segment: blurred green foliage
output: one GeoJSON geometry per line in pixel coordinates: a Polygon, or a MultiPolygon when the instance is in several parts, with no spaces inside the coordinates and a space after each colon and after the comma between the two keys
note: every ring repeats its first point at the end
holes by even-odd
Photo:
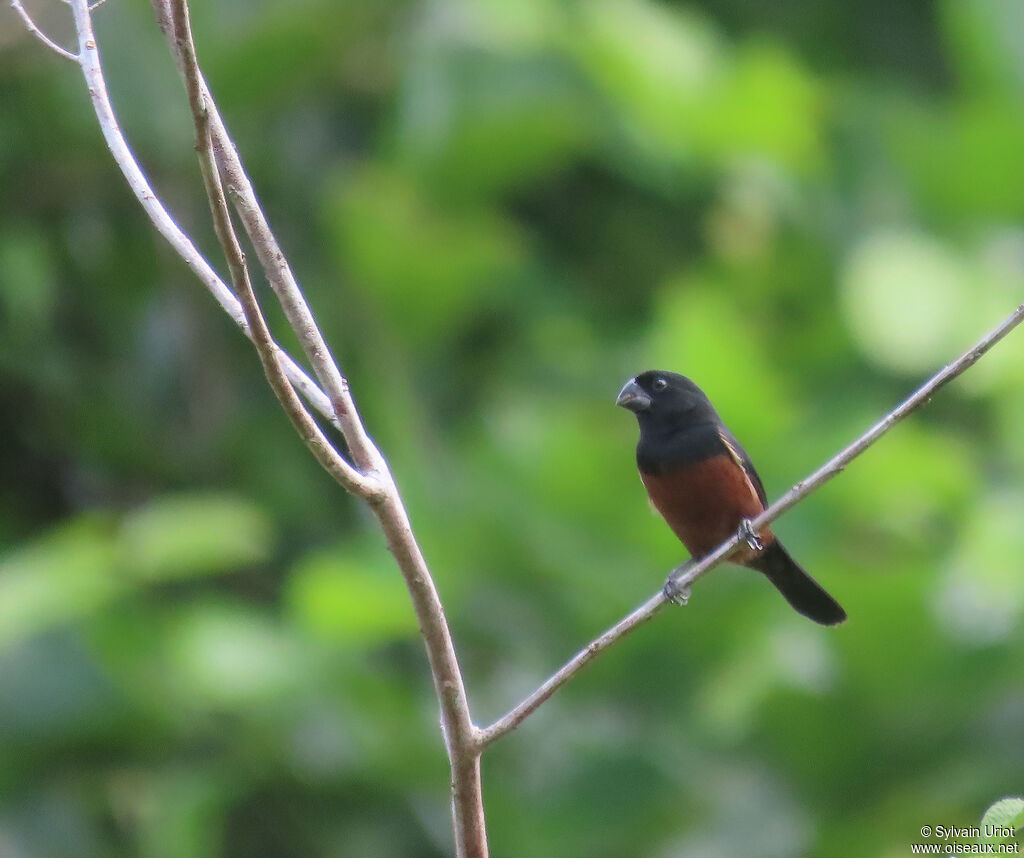
{"type": "Polygon", "coordinates": [[[1011,841],[1012,837],[1007,832],[1014,832],[1024,820],[1024,799],[1017,797],[1007,797],[996,802],[987,809],[982,819],[982,839],[997,843],[1011,841]]]}
{"type": "MultiPolygon", "coordinates": [[[[496,718],[581,645],[653,592],[683,551],[646,504],[633,465],[634,422],[611,404],[622,381],[651,365],[686,372],[707,390],[777,497],[1018,304],[1024,287],[1024,78],[1022,5],[1006,0],[882,3],[472,0],[258,3],[225,0],[192,9],[200,58],[272,220],[401,487],[450,614],[477,720],[496,718]]],[[[409,602],[371,518],[315,467],[279,412],[249,347],[147,225],[103,148],[79,74],[28,37],[5,7],[0,39],[0,855],[21,858],[441,855],[448,849],[447,775],[432,690],[409,602]]],[[[615,649],[485,757],[485,790],[495,856],[906,856],[922,825],[975,825],[995,798],[1020,793],[1024,774],[1024,587],[1019,548],[1024,509],[1024,335],[1018,333],[777,526],[789,546],[850,611],[845,627],[824,631],[797,617],[757,575],[725,567],[699,585],[688,609],[668,612],[615,649]]],[[[182,89],[145,3],[106,3],[95,16],[113,98],[138,157],[180,222],[216,261],[182,89]]],[[[54,2],[39,19],[67,39],[66,10],[54,2]]]]}

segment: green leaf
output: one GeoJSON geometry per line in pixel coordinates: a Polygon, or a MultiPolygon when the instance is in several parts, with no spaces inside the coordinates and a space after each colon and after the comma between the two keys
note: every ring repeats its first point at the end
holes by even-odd
{"type": "Polygon", "coordinates": [[[52,530],[16,551],[0,557],[0,650],[50,627],[90,613],[124,590],[125,581],[117,574],[116,553],[106,522],[96,517],[80,518],[52,530]]]}
{"type": "MultiPolygon", "coordinates": [[[[792,394],[763,356],[762,327],[757,317],[736,300],[715,273],[695,272],[672,278],[660,292],[648,349],[650,365],[666,368],[684,368],[709,395],[724,418],[729,421],[739,414],[747,414],[751,419],[743,428],[744,444],[755,447],[759,432],[768,437],[781,433],[786,427],[787,415],[792,413],[792,394]],[[721,331],[731,331],[733,336],[723,337],[721,331]]],[[[738,424],[733,423],[731,428],[738,432],[738,424]]]]}
{"type": "Polygon", "coordinates": [[[391,318],[404,336],[428,343],[450,334],[482,307],[491,306],[501,286],[521,271],[524,246],[515,224],[487,207],[443,207],[412,180],[398,172],[371,166],[333,183],[327,216],[336,234],[340,260],[352,274],[352,284],[391,318]]]}
{"type": "Polygon", "coordinates": [[[172,858],[177,855],[212,855],[218,851],[221,832],[224,797],[230,791],[223,772],[214,765],[200,763],[195,767],[170,767],[136,776],[131,785],[143,797],[139,804],[138,834],[141,854],[147,858],[172,858]]]}
{"type": "Polygon", "coordinates": [[[971,284],[965,264],[947,245],[926,235],[906,232],[882,232],[863,241],[849,257],[843,277],[843,292],[846,314],[854,335],[869,358],[884,368],[916,374],[939,366],[948,358],[950,342],[959,342],[962,316],[970,310],[971,284]]]}
{"type": "Polygon", "coordinates": [[[820,96],[817,85],[784,48],[770,44],[753,44],[738,52],[730,73],[706,108],[706,119],[700,130],[700,141],[710,156],[755,154],[772,159],[796,173],[808,172],[821,166],[819,131],[820,96]]]}
{"type": "Polygon", "coordinates": [[[949,559],[949,571],[941,589],[939,605],[945,628],[961,640],[978,644],[987,644],[1008,637],[1015,632],[1018,618],[1024,610],[1024,583],[1019,576],[1019,566],[1011,560],[1016,553],[1019,523],[1024,512],[1024,493],[999,490],[975,501],[962,522],[957,540],[949,559]]]}
{"type": "Polygon", "coordinates": [[[144,580],[159,580],[217,574],[263,561],[269,556],[273,540],[273,527],[262,509],[247,499],[227,495],[195,494],[159,498],[127,517],[122,527],[121,543],[124,559],[132,574],[144,580]]]}
{"type": "Polygon", "coordinates": [[[269,617],[245,606],[232,604],[204,604],[181,616],[171,630],[169,638],[169,655],[176,683],[185,690],[188,699],[215,706],[235,707],[285,698],[296,690],[315,668],[315,662],[302,644],[284,628],[269,617]]]}
{"type": "Polygon", "coordinates": [[[1018,797],[1007,797],[992,804],[984,813],[981,824],[983,839],[1001,841],[1013,835],[1004,835],[993,830],[998,828],[1011,829],[1016,829],[1024,823],[1024,798],[1018,797]]]}
{"type": "Polygon", "coordinates": [[[678,156],[692,143],[694,119],[709,102],[709,95],[727,65],[721,43],[714,31],[701,17],[647,2],[621,2],[617,0],[600,0],[580,5],[580,21],[567,38],[569,53],[617,112],[630,137],[664,149],[678,156]]]}
{"type": "Polygon", "coordinates": [[[28,230],[10,230],[0,241],[0,317],[5,335],[36,336],[46,326],[55,306],[53,263],[42,235],[28,230]]]}
{"type": "Polygon", "coordinates": [[[367,551],[365,560],[352,556],[352,548],[341,547],[312,554],[300,561],[290,578],[286,598],[295,621],[318,638],[372,644],[413,635],[416,628],[415,617],[400,575],[390,564],[386,564],[387,554],[375,558],[367,551]]]}

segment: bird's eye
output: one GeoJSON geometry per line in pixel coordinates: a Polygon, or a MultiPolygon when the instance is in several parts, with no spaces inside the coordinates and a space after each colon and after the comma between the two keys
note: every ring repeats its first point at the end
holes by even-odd
{"type": "Polygon", "coordinates": [[[667,381],[663,377],[658,377],[653,381],[652,385],[652,389],[658,392],[662,391],[666,389],[668,385],[667,381]]]}

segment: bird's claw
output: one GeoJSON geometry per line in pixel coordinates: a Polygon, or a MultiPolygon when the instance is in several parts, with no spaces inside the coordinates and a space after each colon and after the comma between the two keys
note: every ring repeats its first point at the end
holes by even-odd
{"type": "Polygon", "coordinates": [[[738,530],[738,534],[741,539],[745,541],[752,551],[761,551],[763,548],[763,542],[754,530],[750,519],[744,518],[741,523],[738,530]]]}
{"type": "Polygon", "coordinates": [[[663,593],[668,601],[678,606],[684,606],[688,603],[690,596],[690,588],[689,584],[685,584],[681,585],[673,573],[669,575],[663,587],[663,593]]]}

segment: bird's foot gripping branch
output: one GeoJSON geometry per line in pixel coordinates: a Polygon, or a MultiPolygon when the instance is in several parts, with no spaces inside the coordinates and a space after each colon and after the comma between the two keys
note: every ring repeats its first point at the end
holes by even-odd
{"type": "Polygon", "coordinates": [[[764,547],[763,541],[755,531],[750,518],[744,518],[741,522],[738,529],[738,535],[749,547],[751,551],[756,552],[762,551],[764,547]]]}
{"type": "Polygon", "coordinates": [[[691,589],[689,583],[682,583],[687,573],[694,566],[691,560],[671,571],[664,584],[662,592],[668,601],[680,607],[687,605],[691,596],[691,589]]]}

